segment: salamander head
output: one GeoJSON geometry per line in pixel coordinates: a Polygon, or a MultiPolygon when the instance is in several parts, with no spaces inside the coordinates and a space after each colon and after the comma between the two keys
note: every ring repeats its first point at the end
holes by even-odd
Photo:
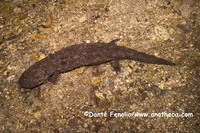
{"type": "Polygon", "coordinates": [[[34,88],[44,83],[44,82],[46,78],[46,76],[44,76],[44,71],[41,72],[38,68],[38,67],[34,65],[32,66],[25,71],[21,76],[18,82],[20,86],[20,87],[30,89],[34,88]]]}

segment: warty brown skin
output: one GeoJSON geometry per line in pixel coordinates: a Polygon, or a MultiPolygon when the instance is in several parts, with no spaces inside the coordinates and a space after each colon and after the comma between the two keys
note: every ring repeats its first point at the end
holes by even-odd
{"type": "Polygon", "coordinates": [[[34,88],[41,85],[41,84],[45,83],[46,80],[50,80],[51,82],[55,83],[58,76],[61,73],[67,72],[73,70],[82,66],[90,66],[97,65],[112,61],[125,60],[133,60],[142,62],[150,64],[167,65],[175,65],[175,64],[171,62],[161,58],[151,55],[146,54],[123,46],[118,46],[114,43],[119,40],[117,39],[108,43],[104,43],[82,44],[78,44],[68,47],[62,49],[48,56],[40,61],[37,62],[24,71],[19,80],[19,83],[20,87],[30,89],[34,88]]]}

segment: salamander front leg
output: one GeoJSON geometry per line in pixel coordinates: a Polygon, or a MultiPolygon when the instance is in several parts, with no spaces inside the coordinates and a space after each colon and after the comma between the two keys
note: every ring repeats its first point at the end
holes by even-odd
{"type": "Polygon", "coordinates": [[[58,77],[60,73],[60,71],[55,71],[48,79],[51,83],[56,84],[58,77]]]}

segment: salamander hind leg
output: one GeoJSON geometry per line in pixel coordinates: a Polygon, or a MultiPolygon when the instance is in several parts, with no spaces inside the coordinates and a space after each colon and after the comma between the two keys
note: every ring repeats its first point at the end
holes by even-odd
{"type": "Polygon", "coordinates": [[[113,69],[116,73],[117,74],[121,71],[121,67],[120,66],[119,60],[115,60],[110,62],[109,62],[113,69]]]}

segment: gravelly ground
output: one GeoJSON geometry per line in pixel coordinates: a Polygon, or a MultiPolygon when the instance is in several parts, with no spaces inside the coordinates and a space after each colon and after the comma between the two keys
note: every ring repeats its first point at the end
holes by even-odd
{"type": "Polygon", "coordinates": [[[143,1],[135,0],[55,0],[48,1],[44,0],[32,0],[31,2],[27,0],[0,0],[0,98],[0,131],[5,132],[117,132],[187,132],[196,133],[200,132],[199,128],[200,86],[200,35],[200,2],[196,0],[147,0],[143,1]],[[101,42],[108,42],[117,38],[121,38],[117,45],[122,45],[167,59],[176,63],[175,67],[152,65],[131,61],[120,61],[122,70],[118,75],[113,71],[109,64],[103,64],[98,66],[84,67],[75,70],[61,75],[56,85],[51,84],[49,82],[37,88],[30,90],[20,88],[17,82],[20,76],[29,66],[45,57],[49,54],[62,48],[76,43],[101,42]],[[116,113],[130,113],[134,112],[143,113],[180,113],[192,113],[191,117],[158,117],[154,118],[146,117],[114,117],[102,116],[101,112],[110,115],[113,111],[116,113]],[[99,113],[98,117],[92,117],[84,116],[88,112],[99,113]]]}

